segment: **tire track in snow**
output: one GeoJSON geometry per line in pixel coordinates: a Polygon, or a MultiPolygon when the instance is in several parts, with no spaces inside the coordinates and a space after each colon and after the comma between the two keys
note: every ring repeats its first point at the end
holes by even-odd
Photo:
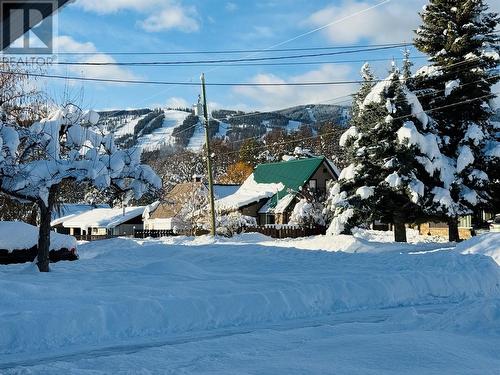
{"type": "MultiPolygon", "coordinates": [[[[402,311],[411,307],[415,308],[419,314],[437,313],[441,314],[457,304],[431,304],[415,306],[406,306],[372,310],[337,313],[333,315],[306,319],[297,319],[276,323],[259,325],[248,327],[237,327],[180,335],[175,337],[156,339],[140,342],[133,342],[121,345],[110,345],[97,348],[87,348],[77,351],[45,356],[33,357],[29,359],[15,360],[0,362],[0,370],[12,370],[19,367],[28,367],[60,362],[71,362],[84,359],[90,359],[98,357],[107,357],[121,354],[127,355],[137,353],[144,350],[168,346],[182,345],[186,343],[208,341],[226,337],[251,334],[261,331],[290,331],[323,326],[332,326],[344,324],[365,323],[378,323],[383,322],[402,311]]],[[[16,355],[8,355],[12,358],[16,355]]]]}

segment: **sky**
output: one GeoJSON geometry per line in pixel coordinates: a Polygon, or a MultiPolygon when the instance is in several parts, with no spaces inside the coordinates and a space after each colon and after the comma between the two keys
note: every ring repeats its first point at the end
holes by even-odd
{"type": "MultiPolygon", "coordinates": [[[[57,36],[55,43],[57,52],[88,52],[86,55],[58,54],[59,61],[97,61],[102,62],[165,61],[264,57],[316,52],[272,52],[276,49],[345,46],[360,46],[368,44],[410,42],[419,23],[419,13],[426,0],[244,0],[77,0],[61,10],[57,17],[57,36]],[[114,55],[113,52],[225,51],[233,50],[270,49],[264,53],[169,55],[114,55]]],[[[357,80],[362,62],[377,59],[371,63],[377,76],[383,78],[390,67],[392,58],[400,58],[402,52],[400,47],[386,50],[302,59],[316,64],[277,66],[273,65],[247,66],[107,66],[103,67],[75,66],[52,66],[47,72],[73,76],[136,80],[154,80],[184,82],[199,82],[200,73],[205,72],[207,82],[286,82],[357,80]]],[[[200,90],[199,86],[166,86],[58,81],[51,79],[41,82],[56,101],[64,101],[68,96],[78,98],[82,106],[101,110],[112,109],[176,106],[191,106],[197,99],[200,90]]],[[[207,87],[207,97],[211,108],[226,108],[246,110],[273,110],[300,104],[350,104],[345,96],[357,90],[355,84],[336,86],[290,87],[207,87]]],[[[424,56],[412,49],[416,69],[426,62],[424,56]]]]}

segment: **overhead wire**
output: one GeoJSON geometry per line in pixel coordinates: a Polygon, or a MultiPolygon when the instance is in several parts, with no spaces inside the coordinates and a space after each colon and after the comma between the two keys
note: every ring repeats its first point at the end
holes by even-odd
{"type": "MultiPolygon", "coordinates": [[[[162,61],[127,61],[125,62],[109,61],[54,61],[50,64],[56,65],[83,66],[149,66],[160,65],[158,66],[179,65],[208,64],[221,63],[230,63],[249,62],[282,60],[299,59],[315,57],[333,56],[338,55],[353,54],[363,52],[369,52],[385,50],[396,48],[404,47],[406,44],[398,44],[396,45],[380,47],[351,49],[346,51],[323,52],[319,53],[301,54],[274,56],[255,57],[251,58],[249,57],[226,59],[194,60],[162,61]]],[[[22,58],[18,63],[23,64],[22,58]]]]}
{"type": "MultiPolygon", "coordinates": [[[[255,137],[250,137],[231,141],[231,144],[240,143],[250,140],[262,140],[262,136],[253,136],[255,137]]],[[[417,98],[421,98],[426,97],[432,95],[437,95],[438,93],[445,92],[446,89],[434,90],[436,91],[416,95],[417,98]]],[[[276,112],[258,112],[254,113],[239,115],[230,118],[244,117],[248,117],[257,115],[261,114],[265,115],[266,114],[272,114],[276,112]]],[[[474,84],[483,81],[481,80],[475,81],[463,84],[462,87],[468,85],[474,84]]],[[[314,103],[309,104],[314,105],[321,104],[335,99],[336,98],[322,102],[314,103]]],[[[338,103],[333,103],[338,105],[339,104],[346,101],[345,100],[338,103]]],[[[353,93],[345,96],[352,96],[356,93],[353,93]]],[[[295,140],[292,142],[297,142],[301,140],[295,140]]],[[[500,75],[498,75],[494,77],[500,77],[500,75]]],[[[400,102],[396,100],[395,102],[400,102]]],[[[325,133],[321,135],[326,135],[325,133]]],[[[341,98],[343,97],[338,97],[341,98]]]]}
{"type": "Polygon", "coordinates": [[[368,44],[354,45],[341,45],[333,46],[311,47],[290,48],[274,49],[250,49],[228,50],[209,50],[187,51],[159,51],[155,52],[137,51],[101,51],[97,52],[83,51],[65,51],[56,53],[56,55],[93,55],[100,53],[108,55],[129,56],[139,55],[143,56],[152,55],[156,56],[159,55],[185,55],[208,54],[231,54],[254,53],[264,53],[286,52],[307,51],[326,50],[339,49],[360,48],[383,47],[392,46],[400,44],[410,45],[413,43],[397,42],[391,43],[368,44]]]}
{"type": "MultiPolygon", "coordinates": [[[[454,107],[455,106],[472,102],[478,100],[484,99],[491,98],[499,94],[500,92],[494,92],[486,95],[457,102],[446,105],[433,108],[421,111],[407,115],[395,117],[392,119],[396,120],[401,119],[410,118],[418,114],[433,112],[437,110],[454,107]]],[[[288,141],[278,142],[273,143],[269,145],[258,146],[256,147],[250,148],[251,150],[264,149],[281,145],[289,144],[317,138],[335,134],[335,132],[327,132],[325,133],[288,141]]],[[[232,151],[225,153],[227,155],[232,154],[239,153],[239,151],[232,151]]],[[[367,126],[377,126],[378,122],[367,124],[367,126]]]]}

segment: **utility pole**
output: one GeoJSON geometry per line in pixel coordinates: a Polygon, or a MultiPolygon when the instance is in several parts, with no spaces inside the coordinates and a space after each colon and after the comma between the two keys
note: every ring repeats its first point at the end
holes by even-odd
{"type": "Polygon", "coordinates": [[[213,181],[212,167],[211,156],[210,139],[209,130],[209,118],[207,104],[206,95],[205,80],[205,76],[203,72],[201,76],[202,90],[203,108],[205,124],[205,132],[206,142],[207,158],[208,180],[209,188],[210,208],[211,230],[211,235],[215,236],[216,225],[215,220],[215,206],[214,202],[213,181]]]}

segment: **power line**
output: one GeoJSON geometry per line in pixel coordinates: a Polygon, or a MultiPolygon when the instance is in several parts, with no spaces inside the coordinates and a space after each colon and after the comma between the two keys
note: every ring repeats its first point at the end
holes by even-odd
{"type": "Polygon", "coordinates": [[[352,13],[342,17],[334,20],[328,23],[316,28],[286,40],[280,43],[273,45],[267,49],[272,49],[299,39],[325,29],[332,26],[343,22],[344,21],[360,15],[374,9],[386,4],[393,0],[383,0],[383,1],[368,7],[352,13]]]}
{"type": "MultiPolygon", "coordinates": [[[[150,80],[133,80],[117,79],[99,78],[85,77],[67,76],[52,74],[21,72],[16,72],[0,70],[0,74],[6,74],[37,77],[80,81],[101,82],[111,83],[134,84],[162,85],[191,86],[198,86],[198,83],[192,82],[177,82],[150,80]]],[[[328,81],[306,82],[277,82],[273,83],[269,82],[262,83],[256,82],[214,82],[205,84],[208,86],[229,86],[252,87],[266,87],[289,86],[327,86],[355,84],[359,84],[365,82],[362,80],[346,80],[342,81],[328,81]]],[[[476,58],[476,59],[464,60],[443,68],[449,69],[451,67],[470,63],[476,60],[480,60],[480,58],[476,58]]],[[[377,80],[373,80],[373,82],[382,82],[387,80],[381,79],[377,80]]]]}
{"type": "MultiPolygon", "coordinates": [[[[261,114],[265,115],[266,114],[273,114],[277,111],[270,112],[259,112],[240,115],[232,116],[231,119],[236,118],[249,117],[261,114]]],[[[347,95],[346,95],[316,103],[310,103],[310,105],[322,104],[328,102],[340,99],[346,97],[351,97],[357,93],[352,93],[347,95]]],[[[231,144],[244,142],[248,140],[258,140],[262,139],[262,136],[256,136],[254,137],[250,137],[232,141],[231,144]]],[[[421,98],[437,94],[446,90],[442,89],[440,90],[436,90],[432,92],[424,93],[425,94],[416,95],[417,98],[421,98]]],[[[461,87],[473,84],[484,81],[482,80],[478,80],[472,82],[466,83],[461,85],[461,87]]],[[[341,101],[331,105],[338,105],[343,102],[346,102],[346,99],[341,101]]],[[[500,75],[497,75],[493,77],[500,77],[500,75]]],[[[401,102],[396,100],[395,102],[401,102]]]]}
{"type": "MultiPolygon", "coordinates": [[[[180,82],[137,80],[132,80],[110,79],[102,78],[80,77],[38,73],[18,72],[13,72],[0,70],[0,74],[6,74],[47,78],[51,78],[68,80],[85,81],[99,82],[116,83],[137,84],[162,85],[196,86],[200,84],[193,82],[180,82]]],[[[227,82],[207,83],[206,86],[313,86],[336,85],[345,85],[350,84],[363,83],[363,80],[346,80],[344,81],[329,81],[307,82],[287,82],[265,83],[232,82],[227,82]]],[[[379,82],[385,80],[374,80],[374,82],[379,82]]]]}
{"type": "MultiPolygon", "coordinates": [[[[322,26],[308,31],[278,43],[265,48],[266,51],[274,50],[278,47],[282,46],[291,42],[312,34],[326,28],[342,22],[348,19],[352,18],[369,11],[381,6],[391,1],[392,0],[383,0],[383,1],[345,16],[328,23],[322,26]]],[[[160,91],[154,95],[150,96],[149,98],[156,96],[160,93],[164,93],[172,88],[174,86],[170,86],[168,89],[160,91]]],[[[212,72],[220,68],[218,67],[214,67],[208,71],[212,72]]],[[[253,55],[249,54],[248,57],[253,55]]]]}
{"type": "MultiPolygon", "coordinates": [[[[396,120],[414,117],[415,115],[423,113],[433,112],[440,109],[450,108],[458,105],[463,104],[469,103],[474,101],[493,97],[500,94],[500,92],[495,92],[490,94],[457,102],[442,106],[402,116],[392,118],[396,120]]],[[[335,132],[326,132],[326,133],[314,135],[309,137],[304,137],[300,139],[290,140],[291,141],[276,142],[272,144],[255,147],[250,149],[254,150],[270,148],[270,147],[294,143],[325,136],[335,134],[335,132]]],[[[239,153],[239,151],[231,151],[226,153],[226,155],[231,154],[239,153]]],[[[373,123],[367,124],[367,126],[375,126],[380,122],[375,122],[373,123]]]]}
{"type": "MultiPolygon", "coordinates": [[[[163,66],[158,64],[155,66],[170,67],[189,66],[191,67],[196,66],[203,67],[207,66],[226,67],[236,67],[241,66],[245,67],[258,66],[289,66],[312,65],[342,64],[353,63],[378,62],[401,61],[405,58],[376,58],[374,59],[363,59],[345,60],[323,61],[306,61],[284,62],[277,62],[261,63],[257,62],[253,63],[249,62],[250,63],[212,63],[208,64],[204,63],[190,64],[183,64],[167,65],[163,66]]],[[[416,56],[411,59],[413,60],[418,59],[427,59],[427,56],[416,56]]]]}
{"type": "Polygon", "coordinates": [[[380,47],[354,49],[345,51],[326,52],[310,54],[299,54],[291,55],[244,58],[222,59],[200,60],[168,61],[162,61],[122,62],[96,62],[60,61],[56,61],[51,64],[58,65],[97,66],[139,66],[162,65],[184,65],[203,64],[226,63],[265,61],[284,60],[292,59],[316,57],[340,55],[384,50],[403,47],[407,44],[396,44],[396,45],[380,47]]]}
{"type": "MultiPolygon", "coordinates": [[[[134,55],[139,55],[143,56],[150,55],[185,55],[208,54],[230,54],[253,53],[291,52],[298,51],[312,51],[337,49],[360,48],[383,47],[398,45],[405,42],[395,42],[393,43],[374,44],[356,45],[330,46],[318,47],[289,48],[275,49],[250,49],[228,50],[210,50],[188,51],[175,51],[147,52],[131,51],[127,52],[113,51],[109,52],[103,51],[86,52],[78,51],[68,51],[56,53],[56,55],[93,55],[97,54],[116,55],[121,55],[125,56],[134,55]]],[[[411,45],[414,43],[404,43],[407,45],[411,45]]]]}

